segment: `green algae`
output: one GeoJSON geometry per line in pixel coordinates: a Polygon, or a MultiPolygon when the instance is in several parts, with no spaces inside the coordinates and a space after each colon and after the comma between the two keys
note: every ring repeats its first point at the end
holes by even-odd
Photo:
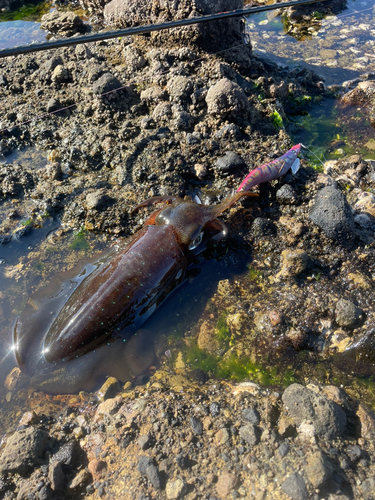
{"type": "Polygon", "coordinates": [[[79,231],[74,234],[74,238],[72,243],[70,244],[70,248],[71,250],[80,251],[87,251],[90,249],[90,245],[88,241],[87,240],[87,231],[83,228],[82,227],[79,231]]]}
{"type": "Polygon", "coordinates": [[[276,128],[283,128],[284,126],[283,120],[281,116],[276,109],[275,111],[270,114],[270,119],[271,117],[272,122],[276,128]]]}
{"type": "Polygon", "coordinates": [[[231,353],[228,357],[218,356],[211,354],[197,346],[196,341],[192,341],[186,348],[183,356],[185,361],[189,364],[191,368],[201,370],[211,376],[220,379],[237,381],[250,380],[265,386],[279,386],[286,387],[294,383],[299,381],[298,376],[290,369],[283,370],[278,366],[267,367],[259,362],[254,362],[247,356],[239,356],[235,353],[231,353]]]}
{"type": "Polygon", "coordinates": [[[44,2],[39,2],[35,3],[29,3],[19,6],[19,8],[13,10],[0,13],[0,22],[15,21],[21,21],[19,20],[28,21],[40,21],[42,16],[50,11],[50,3],[44,2]]]}

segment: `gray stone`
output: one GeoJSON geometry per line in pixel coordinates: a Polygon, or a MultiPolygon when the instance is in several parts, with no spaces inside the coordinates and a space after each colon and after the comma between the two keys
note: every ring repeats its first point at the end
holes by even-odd
{"type": "Polygon", "coordinates": [[[295,192],[292,187],[288,184],[284,184],[276,193],[276,198],[279,204],[286,205],[291,204],[295,204],[297,200],[297,196],[295,192]]]}
{"type": "Polygon", "coordinates": [[[279,446],[278,451],[281,457],[284,458],[288,453],[290,449],[288,442],[284,442],[279,446]]]}
{"type": "Polygon", "coordinates": [[[307,500],[309,497],[305,482],[302,476],[297,472],[295,472],[288,476],[282,485],[281,488],[284,493],[294,500],[307,500]]]}
{"type": "Polygon", "coordinates": [[[253,446],[259,443],[260,437],[260,432],[258,428],[254,425],[252,424],[247,424],[247,425],[240,427],[239,432],[240,437],[247,443],[251,446],[253,446]]]}
{"type": "Polygon", "coordinates": [[[208,113],[219,117],[223,119],[227,117],[235,120],[240,117],[244,119],[250,110],[250,105],[246,95],[239,85],[224,77],[215,84],[211,86],[207,93],[206,100],[208,113]]]}
{"type": "Polygon", "coordinates": [[[353,329],[359,326],[363,323],[364,318],[364,314],[363,310],[359,308],[351,301],[343,299],[340,299],[336,304],[335,313],[335,317],[336,321],[340,326],[349,328],[353,329]]]}
{"type": "Polygon", "coordinates": [[[299,384],[293,384],[284,391],[282,398],[284,405],[287,407],[289,414],[296,424],[298,426],[307,421],[310,421],[317,436],[329,439],[342,436],[346,428],[347,419],[345,413],[338,405],[313,391],[304,387],[299,384]]]}
{"type": "Polygon", "coordinates": [[[243,159],[234,152],[228,151],[225,155],[217,160],[215,165],[216,169],[222,172],[231,172],[236,170],[246,165],[243,159]]]}
{"type": "Polygon", "coordinates": [[[52,456],[50,460],[51,462],[56,461],[60,462],[65,465],[71,466],[75,466],[79,463],[81,456],[82,451],[77,441],[73,440],[67,443],[63,444],[57,452],[52,456]]]}
{"type": "Polygon", "coordinates": [[[140,455],[138,460],[138,464],[137,468],[141,475],[146,475],[148,467],[152,465],[153,463],[152,459],[149,457],[142,455],[140,455]]]}
{"type": "Polygon", "coordinates": [[[152,485],[155,489],[160,489],[161,487],[161,480],[159,472],[157,468],[154,464],[150,464],[146,469],[146,475],[148,479],[152,485]]]}
{"type": "Polygon", "coordinates": [[[258,411],[254,408],[250,408],[245,408],[242,413],[242,418],[250,423],[255,425],[260,423],[260,415],[258,411]]]}
{"type": "Polygon", "coordinates": [[[342,244],[350,244],[355,236],[355,227],[354,220],[351,208],[342,192],[332,186],[327,186],[317,192],[315,199],[315,203],[310,213],[310,218],[312,222],[322,229],[326,236],[342,244]]]}
{"type": "Polygon", "coordinates": [[[189,422],[193,432],[196,435],[201,435],[203,432],[203,425],[201,421],[197,418],[195,416],[191,416],[189,419],[189,422]]]}
{"type": "Polygon", "coordinates": [[[115,91],[123,86],[119,80],[110,73],[106,72],[93,83],[93,90],[94,94],[99,95],[110,92],[115,91]]]}
{"type": "Polygon", "coordinates": [[[34,427],[30,427],[16,432],[11,436],[9,438],[0,459],[0,473],[18,473],[22,475],[41,463],[44,453],[48,446],[49,436],[46,431],[34,427]]]}
{"type": "Polygon", "coordinates": [[[70,78],[70,74],[68,69],[61,65],[57,65],[59,66],[56,66],[52,73],[51,78],[52,82],[56,84],[66,83],[70,78]]]}
{"type": "Polygon", "coordinates": [[[191,94],[193,89],[193,85],[191,79],[183,76],[178,75],[178,76],[173,77],[168,81],[167,85],[167,89],[169,93],[171,100],[179,102],[187,98],[191,94]]]}

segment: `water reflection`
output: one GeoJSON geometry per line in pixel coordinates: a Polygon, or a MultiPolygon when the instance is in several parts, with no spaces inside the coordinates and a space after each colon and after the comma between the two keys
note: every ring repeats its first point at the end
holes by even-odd
{"type": "Polygon", "coordinates": [[[363,1],[348,0],[348,8],[336,16],[327,16],[320,21],[313,16],[308,29],[309,37],[296,41],[285,17],[276,17],[274,12],[255,14],[249,17],[247,27],[255,52],[265,56],[278,63],[285,64],[293,64],[297,62],[306,67],[312,68],[325,79],[326,85],[339,84],[361,73],[375,70],[375,56],[373,50],[374,45],[375,21],[374,12],[375,0],[363,1]]]}

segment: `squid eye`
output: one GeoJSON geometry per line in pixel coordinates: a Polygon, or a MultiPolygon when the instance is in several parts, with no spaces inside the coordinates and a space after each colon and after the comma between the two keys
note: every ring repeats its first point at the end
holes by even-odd
{"type": "Polygon", "coordinates": [[[195,249],[202,241],[203,237],[203,232],[201,232],[190,244],[188,248],[191,250],[195,249]]]}

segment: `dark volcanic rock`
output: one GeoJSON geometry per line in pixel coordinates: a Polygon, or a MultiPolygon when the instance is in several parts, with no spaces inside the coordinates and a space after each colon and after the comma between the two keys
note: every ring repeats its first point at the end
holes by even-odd
{"type": "Polygon", "coordinates": [[[287,478],[282,485],[281,488],[284,493],[294,500],[308,500],[309,496],[304,479],[298,472],[294,472],[289,476],[287,478]]]}
{"type": "Polygon", "coordinates": [[[336,321],[340,326],[350,328],[354,328],[358,326],[362,323],[364,318],[364,314],[363,310],[359,308],[352,302],[348,300],[342,299],[336,303],[335,317],[336,321]]]}
{"type": "Polygon", "coordinates": [[[298,426],[308,421],[312,423],[317,436],[329,439],[339,436],[342,436],[345,430],[347,421],[344,411],[336,404],[311,390],[304,387],[298,384],[291,384],[285,391],[282,397],[283,403],[287,407],[289,414],[298,426]]]}
{"type": "Polygon", "coordinates": [[[122,85],[120,81],[110,73],[105,73],[93,83],[93,92],[98,95],[109,92],[113,91],[122,87],[122,85]]]}
{"type": "Polygon", "coordinates": [[[247,116],[250,110],[250,105],[246,95],[242,89],[237,83],[233,82],[227,78],[223,78],[209,88],[206,98],[207,108],[208,113],[221,118],[227,117],[236,120],[244,118],[247,116]]]}
{"type": "Polygon", "coordinates": [[[222,172],[231,172],[246,165],[243,159],[235,153],[229,150],[225,155],[217,160],[215,165],[216,169],[222,172]]]}
{"type": "Polygon", "coordinates": [[[331,185],[322,189],[317,193],[314,206],[310,214],[310,218],[312,222],[319,226],[328,237],[342,244],[349,243],[354,239],[355,235],[354,219],[351,208],[342,192],[331,185]]]}
{"type": "Polygon", "coordinates": [[[8,440],[5,448],[1,456],[0,465],[0,473],[6,473],[13,472],[15,473],[24,474],[34,467],[40,464],[42,457],[48,446],[49,436],[46,431],[34,427],[31,427],[15,432],[8,440]]]}

